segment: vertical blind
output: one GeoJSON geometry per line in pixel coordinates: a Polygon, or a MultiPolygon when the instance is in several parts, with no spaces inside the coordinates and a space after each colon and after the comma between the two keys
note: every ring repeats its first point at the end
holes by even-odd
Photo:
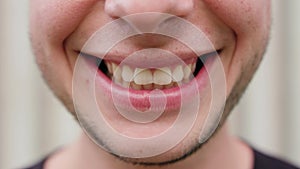
{"type": "MultiPolygon", "coordinates": [[[[18,168],[32,163],[48,153],[76,138],[80,132],[80,128],[71,116],[49,90],[44,83],[36,66],[30,47],[28,32],[28,0],[0,0],[0,7],[0,81],[0,168],[18,168]]],[[[270,44],[266,55],[255,77],[243,97],[239,105],[235,108],[230,117],[230,125],[233,133],[250,144],[259,149],[283,158],[300,166],[300,87],[300,47],[300,24],[299,20],[300,12],[300,0],[273,0],[273,23],[270,44]]]]}

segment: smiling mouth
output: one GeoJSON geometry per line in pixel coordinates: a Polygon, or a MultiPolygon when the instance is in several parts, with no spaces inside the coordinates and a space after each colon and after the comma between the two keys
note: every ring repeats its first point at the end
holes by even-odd
{"type": "Polygon", "coordinates": [[[124,88],[129,88],[135,90],[150,90],[159,89],[161,90],[166,89],[170,89],[176,87],[180,85],[186,84],[193,80],[205,66],[204,65],[208,59],[216,56],[221,53],[222,50],[217,50],[202,55],[189,61],[188,63],[184,62],[180,64],[174,64],[167,66],[151,68],[147,68],[135,66],[127,64],[119,64],[116,62],[99,58],[98,57],[81,52],[81,55],[87,58],[94,66],[98,67],[98,71],[100,71],[110,79],[114,83],[124,88]]]}

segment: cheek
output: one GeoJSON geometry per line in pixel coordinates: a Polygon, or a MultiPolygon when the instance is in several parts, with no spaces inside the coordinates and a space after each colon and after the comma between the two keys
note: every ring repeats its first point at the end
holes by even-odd
{"type": "Polygon", "coordinates": [[[228,0],[224,1],[216,0],[204,0],[206,4],[218,18],[222,21],[231,29],[235,32],[236,37],[236,41],[234,53],[231,59],[227,76],[228,87],[227,91],[232,91],[233,85],[234,87],[239,78],[243,78],[243,82],[248,82],[251,78],[259,63],[261,59],[265,49],[268,39],[269,34],[270,18],[270,0],[228,0]],[[246,72],[246,76],[241,75],[242,70],[246,72]]]}
{"type": "Polygon", "coordinates": [[[89,11],[90,8],[92,7],[96,0],[30,0],[30,33],[33,51],[35,54],[37,62],[40,67],[44,77],[50,87],[54,92],[67,106],[72,111],[71,94],[72,71],[68,69],[69,64],[66,58],[64,46],[64,40],[73,32],[89,11]]]}
{"type": "Polygon", "coordinates": [[[38,38],[39,37],[44,39],[41,40],[56,44],[62,43],[65,38],[74,30],[84,17],[93,4],[97,1],[95,0],[75,0],[77,1],[71,0],[30,0],[30,24],[32,33],[36,34],[38,38]]]}
{"type": "Polygon", "coordinates": [[[255,33],[264,33],[268,30],[270,19],[270,0],[228,0],[224,1],[210,0],[204,0],[218,17],[226,23],[230,27],[235,31],[237,35],[245,35],[255,33]]]}

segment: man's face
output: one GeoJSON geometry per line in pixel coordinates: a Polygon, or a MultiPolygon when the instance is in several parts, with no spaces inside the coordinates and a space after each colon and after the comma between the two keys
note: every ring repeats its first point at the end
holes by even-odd
{"type": "MultiPolygon", "coordinates": [[[[218,53],[222,62],[226,80],[226,103],[224,117],[230,112],[251,79],[261,60],[268,40],[270,21],[270,0],[228,0],[224,1],[214,0],[167,0],[157,3],[147,0],[143,1],[135,0],[109,0],[105,1],[87,0],[31,0],[30,33],[34,52],[39,66],[47,83],[53,91],[63,102],[70,112],[75,113],[72,98],[72,83],[73,71],[79,54],[82,50],[87,40],[101,27],[114,20],[127,15],[146,12],[159,12],[172,14],[187,20],[202,30],[218,53]]],[[[139,50],[155,47],[176,53],[181,60],[187,65],[196,63],[195,56],[186,54],[188,50],[186,46],[174,39],[153,35],[131,37],[121,42],[112,48],[108,56],[104,58],[106,69],[110,69],[113,64],[117,65],[129,55],[139,50]]],[[[109,101],[103,106],[110,124],[122,133],[128,133],[136,137],[150,136],[166,129],[174,120],[173,115],[167,115],[152,126],[143,127],[130,123],[116,114],[109,101]]],[[[201,115],[196,119],[195,126],[190,134],[175,148],[158,158],[149,159],[142,162],[163,162],[178,159],[198,146],[196,139],[210,107],[205,105],[198,109],[201,115]]],[[[164,77],[163,82],[146,82],[147,80],[139,80],[127,82],[133,90],[151,90],[156,89],[172,91],[178,85],[172,81],[167,82],[164,77]]],[[[107,83],[117,83],[124,87],[126,77],[121,76],[124,80],[113,81],[114,72],[105,71],[109,78],[105,77],[107,83]]],[[[210,103],[210,96],[201,98],[203,103],[210,103]]],[[[188,84],[192,79],[182,77],[181,81],[188,84]]],[[[146,60],[159,59],[155,56],[146,56],[146,60]]],[[[164,65],[162,67],[169,67],[170,71],[174,71],[174,66],[164,65]]],[[[152,79],[154,79],[156,69],[151,69],[152,79]]],[[[127,64],[133,72],[137,67],[127,64]]],[[[142,24],[147,24],[146,20],[136,20],[142,24]]],[[[209,87],[205,86],[200,90],[209,90],[209,87]]],[[[175,107],[167,113],[177,111],[175,107]]],[[[104,85],[95,83],[96,88],[104,85]]],[[[100,83],[104,82],[100,75],[100,83]]],[[[100,97],[96,90],[96,98],[100,97]]],[[[86,53],[90,55],[96,55],[93,53],[86,53]]],[[[135,61],[139,63],[138,56],[135,61]]],[[[201,78],[195,74],[195,78],[201,78]]]]}

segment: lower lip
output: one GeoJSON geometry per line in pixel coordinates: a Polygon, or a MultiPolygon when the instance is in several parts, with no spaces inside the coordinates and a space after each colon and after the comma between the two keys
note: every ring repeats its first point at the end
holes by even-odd
{"type": "MultiPolygon", "coordinates": [[[[95,64],[89,63],[92,70],[98,69],[95,79],[95,84],[97,88],[104,92],[103,95],[107,96],[111,103],[117,99],[119,106],[124,108],[132,106],[139,110],[147,110],[151,107],[150,98],[151,94],[151,90],[136,90],[129,88],[125,88],[116,84],[112,82],[112,80],[105,75],[102,71],[97,68],[95,64]],[[127,101],[130,100],[130,103],[127,101]]],[[[187,103],[193,99],[200,94],[199,92],[203,91],[207,85],[209,80],[208,75],[206,69],[209,69],[213,62],[215,57],[211,57],[206,60],[205,66],[203,66],[195,78],[192,79],[189,83],[180,85],[181,86],[160,90],[164,93],[162,94],[155,95],[155,99],[166,99],[166,105],[163,110],[166,112],[180,109],[183,102],[187,103]]]]}

